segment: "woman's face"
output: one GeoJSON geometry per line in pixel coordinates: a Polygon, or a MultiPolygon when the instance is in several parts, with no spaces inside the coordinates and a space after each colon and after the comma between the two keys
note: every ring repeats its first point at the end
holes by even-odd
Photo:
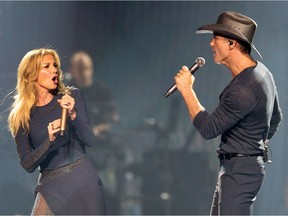
{"type": "Polygon", "coordinates": [[[57,88],[58,84],[58,67],[54,57],[50,54],[45,54],[47,55],[44,55],[42,60],[41,65],[40,71],[37,78],[36,83],[38,90],[48,90],[46,91],[52,90],[57,88]]]}

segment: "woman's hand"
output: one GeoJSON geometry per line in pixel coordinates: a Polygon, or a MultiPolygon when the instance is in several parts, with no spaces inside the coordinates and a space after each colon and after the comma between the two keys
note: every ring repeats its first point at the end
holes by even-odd
{"type": "Polygon", "coordinates": [[[76,118],[76,112],[74,108],[75,104],[75,102],[74,98],[67,94],[64,94],[62,98],[57,100],[57,101],[60,105],[63,108],[67,109],[68,113],[68,115],[72,121],[73,120],[76,118]]]}
{"type": "Polygon", "coordinates": [[[60,129],[61,119],[56,119],[58,120],[55,120],[49,123],[47,129],[48,129],[48,133],[49,139],[52,143],[56,138],[56,136],[54,134],[60,131],[60,129]]]}

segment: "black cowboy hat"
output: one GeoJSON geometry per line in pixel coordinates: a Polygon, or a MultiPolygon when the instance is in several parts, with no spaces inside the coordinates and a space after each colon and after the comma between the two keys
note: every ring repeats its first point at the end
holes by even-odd
{"type": "Polygon", "coordinates": [[[243,41],[247,43],[255,50],[258,55],[262,58],[262,56],[261,55],[252,42],[253,38],[255,32],[257,27],[257,23],[252,19],[246,16],[239,13],[230,11],[226,11],[219,15],[218,19],[216,24],[210,24],[204,25],[197,29],[195,33],[211,33],[215,32],[228,37],[234,38],[234,39],[243,41]]]}

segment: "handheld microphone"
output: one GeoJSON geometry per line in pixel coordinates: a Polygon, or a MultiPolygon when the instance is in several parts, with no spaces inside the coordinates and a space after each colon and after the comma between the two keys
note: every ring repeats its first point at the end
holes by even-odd
{"type": "MultiPolygon", "coordinates": [[[[205,59],[202,57],[198,57],[195,61],[195,62],[189,69],[189,71],[192,73],[190,74],[194,74],[198,68],[202,67],[205,63],[205,59]]],[[[166,98],[168,97],[177,90],[176,84],[174,83],[167,91],[164,95],[166,98]]]]}
{"type": "MultiPolygon", "coordinates": [[[[67,112],[68,112],[66,108],[62,108],[62,111],[60,125],[60,135],[63,136],[66,129],[67,116],[67,112]]],[[[64,94],[68,94],[70,93],[69,89],[66,88],[64,91],[64,94]]]]}

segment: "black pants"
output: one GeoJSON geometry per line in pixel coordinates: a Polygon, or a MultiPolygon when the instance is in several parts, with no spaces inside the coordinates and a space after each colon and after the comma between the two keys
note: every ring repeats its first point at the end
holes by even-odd
{"type": "Polygon", "coordinates": [[[265,172],[265,167],[262,156],[255,157],[234,157],[229,160],[220,160],[220,168],[219,173],[218,180],[215,191],[211,208],[210,215],[252,215],[252,205],[256,198],[256,196],[260,189],[263,183],[265,172]]]}

